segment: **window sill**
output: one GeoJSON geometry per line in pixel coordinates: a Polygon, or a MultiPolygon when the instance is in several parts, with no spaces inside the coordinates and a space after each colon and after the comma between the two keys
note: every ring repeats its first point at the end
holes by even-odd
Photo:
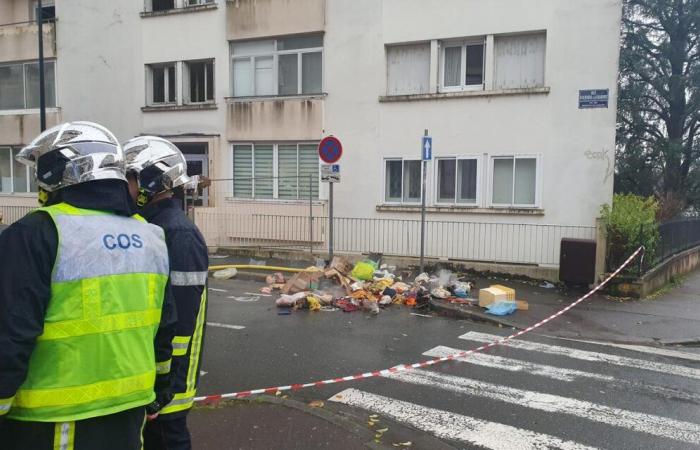
{"type": "Polygon", "coordinates": [[[209,110],[215,110],[218,108],[216,103],[203,103],[201,104],[170,105],[159,105],[145,106],[140,109],[144,112],[158,112],[181,111],[186,111],[209,110]]]}
{"type": "Polygon", "coordinates": [[[212,3],[210,4],[196,5],[159,11],[144,11],[139,14],[143,18],[156,17],[177,14],[198,12],[202,11],[213,10],[218,8],[218,3],[212,3]]]}
{"type": "MultiPolygon", "coordinates": [[[[271,204],[302,205],[309,205],[308,199],[305,200],[301,199],[267,199],[243,198],[225,197],[224,199],[227,203],[234,204],[244,203],[247,204],[261,204],[259,203],[271,204]]],[[[325,200],[313,199],[311,203],[315,206],[323,206],[326,202],[325,200]]]]}
{"type": "MultiPolygon", "coordinates": [[[[435,213],[468,214],[506,215],[537,216],[545,216],[545,209],[537,208],[505,208],[494,207],[488,208],[464,206],[426,206],[426,212],[435,213]]],[[[395,212],[420,213],[421,209],[420,205],[401,205],[381,204],[376,206],[376,211],[381,212],[395,212]]]]}
{"type": "Polygon", "coordinates": [[[379,96],[379,102],[383,103],[396,102],[402,102],[456,98],[483,97],[509,96],[516,95],[538,95],[547,94],[551,91],[549,87],[541,87],[537,88],[521,88],[515,89],[493,90],[488,91],[482,90],[434,93],[418,94],[396,95],[379,96]]]}
{"type": "MultiPolygon", "coordinates": [[[[24,192],[0,192],[0,197],[6,197],[4,198],[10,197],[21,198],[36,199],[38,194],[37,192],[28,192],[30,193],[24,192]]],[[[7,206],[9,205],[5,205],[3,206],[7,206]]],[[[22,205],[17,205],[20,206],[22,205]]]]}
{"type": "MultiPolygon", "coordinates": [[[[9,115],[25,115],[40,114],[40,109],[36,108],[34,109],[26,109],[4,110],[0,110],[0,116],[9,115]]],[[[55,113],[60,112],[60,107],[47,107],[46,110],[47,113],[55,113]]]]}
{"type": "Polygon", "coordinates": [[[256,101],[279,101],[300,99],[304,100],[313,99],[323,99],[328,95],[325,93],[321,93],[319,94],[303,94],[299,95],[277,96],[259,96],[237,97],[225,97],[226,102],[229,103],[247,102],[256,101]]]}

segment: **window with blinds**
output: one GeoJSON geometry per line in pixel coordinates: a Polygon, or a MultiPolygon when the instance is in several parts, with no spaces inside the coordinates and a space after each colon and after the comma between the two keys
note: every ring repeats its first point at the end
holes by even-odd
{"type": "Polygon", "coordinates": [[[297,144],[234,144],[233,149],[233,198],[277,199],[286,200],[308,199],[310,194],[316,200],[319,196],[319,165],[317,143],[301,143],[297,144]]]}
{"type": "Polygon", "coordinates": [[[495,70],[494,89],[500,89],[527,88],[544,86],[545,51],[546,47],[546,33],[538,33],[510,36],[495,36],[495,70]]]}

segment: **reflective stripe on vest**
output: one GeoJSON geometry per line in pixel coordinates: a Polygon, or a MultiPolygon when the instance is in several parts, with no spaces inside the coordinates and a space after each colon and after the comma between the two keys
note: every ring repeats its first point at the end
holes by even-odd
{"type": "Polygon", "coordinates": [[[53,450],[73,450],[75,443],[75,422],[57,422],[54,427],[54,441],[53,450]]]}
{"type": "Polygon", "coordinates": [[[51,295],[45,317],[44,332],[38,339],[31,357],[27,377],[18,391],[8,414],[12,419],[49,422],[70,422],[114,413],[150,403],[154,397],[153,388],[156,372],[155,351],[153,342],[160,320],[162,303],[169,270],[167,251],[162,230],[135,216],[130,218],[99,211],[78,209],[65,203],[38,209],[49,214],[57,228],[59,244],[52,277],[51,295]]]}
{"type": "MultiPolygon", "coordinates": [[[[198,314],[194,333],[189,343],[190,349],[186,382],[186,388],[185,392],[175,394],[173,400],[160,411],[160,415],[173,413],[189,409],[193,404],[193,399],[196,394],[199,366],[205,323],[207,304],[207,290],[205,286],[200,299],[200,306],[198,314]]],[[[183,341],[190,338],[177,336],[175,339],[179,339],[183,341]]],[[[172,356],[176,356],[174,351],[172,356]]],[[[184,348],[186,353],[187,347],[184,348]]]]}

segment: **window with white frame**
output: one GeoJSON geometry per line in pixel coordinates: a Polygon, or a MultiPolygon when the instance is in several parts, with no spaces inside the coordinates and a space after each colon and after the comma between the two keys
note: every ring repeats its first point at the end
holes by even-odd
{"type": "Polygon", "coordinates": [[[205,61],[188,61],[184,63],[184,76],[186,79],[184,87],[184,103],[205,103],[214,101],[214,60],[207,60],[205,61]]]}
{"type": "Polygon", "coordinates": [[[416,94],[428,93],[430,90],[430,43],[422,43],[418,44],[400,45],[387,46],[387,95],[416,94]]]}
{"type": "Polygon", "coordinates": [[[235,42],[231,42],[232,72],[232,91],[234,97],[299,95],[304,94],[317,94],[322,92],[322,71],[323,35],[314,34],[275,39],[235,42]]]}
{"type": "Polygon", "coordinates": [[[250,144],[233,144],[233,198],[239,198],[291,200],[312,198],[319,199],[319,163],[317,147],[318,143],[291,143],[277,144],[254,143],[250,144]]]}
{"type": "Polygon", "coordinates": [[[495,206],[511,206],[534,207],[537,203],[537,186],[538,158],[530,156],[500,156],[492,158],[492,196],[491,203],[495,206]]]}
{"type": "Polygon", "coordinates": [[[29,167],[16,161],[15,156],[19,153],[20,149],[15,147],[6,147],[0,146],[0,194],[37,192],[36,182],[32,173],[29,167]]]}
{"type": "Polygon", "coordinates": [[[452,157],[448,158],[436,158],[437,174],[437,203],[446,204],[477,205],[478,199],[478,171],[479,167],[478,158],[474,157],[452,157]]]}
{"type": "Polygon", "coordinates": [[[478,38],[460,41],[448,41],[442,42],[441,53],[441,86],[443,91],[471,90],[484,88],[485,40],[482,36],[478,38]]]}
{"type": "Polygon", "coordinates": [[[150,79],[149,85],[148,104],[155,105],[174,104],[177,100],[177,76],[176,63],[167,63],[163,64],[153,64],[147,66],[147,73],[150,79]]]}
{"type": "Polygon", "coordinates": [[[385,190],[384,201],[387,203],[420,203],[421,199],[421,181],[422,173],[421,160],[414,160],[398,158],[393,158],[384,160],[385,168],[385,190]]]}
{"type": "MultiPolygon", "coordinates": [[[[39,87],[40,74],[38,62],[29,62],[25,63],[0,64],[0,110],[29,109],[39,108],[40,99],[39,94],[39,87]]],[[[55,61],[46,61],[44,70],[45,76],[45,99],[47,107],[56,107],[55,61]]]]}
{"type": "Polygon", "coordinates": [[[546,41],[546,34],[543,32],[530,34],[498,36],[494,37],[495,69],[494,89],[530,88],[544,86],[544,76],[546,41]]]}

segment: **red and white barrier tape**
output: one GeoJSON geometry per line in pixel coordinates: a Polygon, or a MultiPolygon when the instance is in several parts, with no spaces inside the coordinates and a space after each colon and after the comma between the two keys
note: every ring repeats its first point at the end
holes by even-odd
{"type": "Polygon", "coordinates": [[[400,365],[387,369],[369,372],[361,374],[301,384],[297,384],[215,395],[196,397],[194,402],[214,403],[222,399],[243,398],[260,394],[275,394],[279,392],[315,387],[319,387],[338,383],[382,376],[404,371],[431,366],[439,363],[453,360],[477,353],[498,345],[502,345],[533,330],[538,328],[572,309],[599,290],[615,277],[645,249],[640,247],[614,272],[601,283],[576,301],[552,315],[529,327],[497,341],[492,342],[470,350],[460,352],[444,357],[437,357],[426,361],[410,364],[400,365]]]}

